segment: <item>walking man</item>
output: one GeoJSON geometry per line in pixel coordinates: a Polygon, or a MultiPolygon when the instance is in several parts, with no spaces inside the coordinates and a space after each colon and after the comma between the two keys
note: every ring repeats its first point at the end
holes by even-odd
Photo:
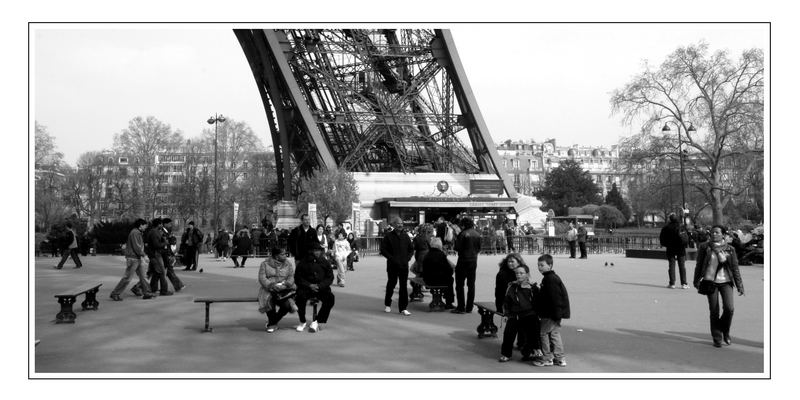
{"type": "Polygon", "coordinates": [[[458,258],[455,271],[455,280],[457,303],[457,307],[450,312],[461,314],[472,312],[473,305],[475,294],[475,284],[477,264],[477,257],[481,247],[481,236],[479,232],[474,229],[474,224],[472,219],[468,217],[464,217],[461,221],[462,231],[458,236],[455,243],[455,249],[458,254],[458,258]],[[467,289],[466,302],[465,301],[464,284],[466,280],[467,289]]]}
{"type": "Polygon", "coordinates": [[[160,295],[173,295],[173,292],[169,291],[164,262],[162,254],[167,250],[167,243],[164,237],[163,224],[161,218],[155,218],[152,222],[151,227],[146,236],[146,254],[150,260],[149,266],[152,270],[152,276],[150,282],[150,287],[153,292],[160,291],[160,295]]]}
{"type": "Polygon", "coordinates": [[[143,258],[145,257],[144,244],[142,233],[147,227],[147,221],[141,218],[136,220],[133,228],[130,232],[128,236],[125,248],[126,268],[123,277],[112,291],[110,297],[113,301],[122,301],[121,293],[126,289],[132,278],[135,272],[139,279],[138,287],[142,289],[143,299],[150,299],[154,297],[151,292],[145,273],[143,258]]]}
{"type": "Polygon", "coordinates": [[[176,292],[182,290],[185,286],[180,279],[175,273],[174,270],[175,258],[172,246],[176,244],[176,238],[171,234],[173,225],[171,218],[162,218],[162,227],[163,237],[167,244],[166,248],[162,255],[167,278],[172,284],[176,292]]]}
{"type": "Polygon", "coordinates": [[[677,260],[682,289],[689,289],[688,283],[686,278],[685,261],[686,254],[685,247],[686,245],[681,237],[680,226],[677,216],[674,214],[670,214],[668,220],[668,224],[663,227],[660,233],[660,242],[661,246],[666,247],[666,255],[668,262],[668,273],[669,281],[668,288],[673,289],[676,287],[675,265],[677,260]]]}
{"type": "Polygon", "coordinates": [[[67,230],[66,236],[61,247],[62,249],[62,259],[55,268],[58,269],[62,269],[64,264],[70,256],[76,265],[75,268],[81,268],[82,264],[78,254],[78,247],[77,236],[75,233],[71,222],[67,222],[65,225],[67,230]]]}
{"type": "Polygon", "coordinates": [[[380,244],[380,254],[387,259],[386,269],[388,277],[385,292],[384,311],[388,313],[391,312],[392,297],[396,284],[400,283],[398,306],[400,314],[407,316],[411,314],[406,308],[409,300],[407,283],[409,268],[408,264],[413,255],[413,246],[410,238],[403,227],[402,220],[395,215],[392,219],[393,229],[385,234],[383,239],[380,244]]]}
{"type": "Polygon", "coordinates": [[[198,249],[203,241],[203,235],[201,231],[196,228],[193,221],[189,221],[187,231],[182,235],[181,242],[182,248],[185,248],[183,261],[185,265],[184,271],[192,271],[197,269],[198,257],[198,249]]]}

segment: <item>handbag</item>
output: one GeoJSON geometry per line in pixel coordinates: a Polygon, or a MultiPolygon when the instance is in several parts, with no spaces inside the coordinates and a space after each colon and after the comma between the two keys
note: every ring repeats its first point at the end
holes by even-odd
{"type": "Polygon", "coordinates": [[[698,286],[697,290],[699,294],[704,295],[708,295],[714,293],[714,282],[709,280],[703,279],[698,286]]]}

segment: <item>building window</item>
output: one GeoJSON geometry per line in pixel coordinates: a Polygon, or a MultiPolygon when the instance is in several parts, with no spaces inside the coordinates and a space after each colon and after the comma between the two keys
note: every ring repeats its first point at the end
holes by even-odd
{"type": "Polygon", "coordinates": [[[120,164],[128,164],[128,158],[126,157],[119,157],[118,162],[120,164]]]}

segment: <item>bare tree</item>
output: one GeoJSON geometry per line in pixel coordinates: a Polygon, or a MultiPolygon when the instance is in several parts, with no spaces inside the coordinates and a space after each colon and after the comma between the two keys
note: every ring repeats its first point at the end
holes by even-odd
{"type": "Polygon", "coordinates": [[[653,71],[646,65],[644,71],[621,89],[615,91],[611,97],[612,113],[622,114],[624,124],[641,124],[641,133],[625,141],[622,151],[637,152],[640,160],[665,159],[679,160],[679,147],[686,150],[684,161],[688,185],[691,190],[702,195],[712,210],[714,223],[721,223],[723,219],[722,211],[726,202],[745,191],[736,176],[750,174],[763,158],[763,51],[759,49],[745,50],[736,62],[730,60],[726,51],[710,52],[706,43],[676,49],[658,69],[653,71]],[[679,146],[678,135],[673,124],[671,132],[661,132],[660,126],[671,120],[680,126],[681,141],[679,146]],[[697,131],[688,130],[692,123],[697,131]],[[658,128],[658,134],[651,135],[658,128]]]}

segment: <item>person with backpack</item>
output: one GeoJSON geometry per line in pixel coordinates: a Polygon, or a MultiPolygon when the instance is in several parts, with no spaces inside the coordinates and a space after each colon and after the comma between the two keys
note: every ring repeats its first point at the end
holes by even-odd
{"type": "Polygon", "coordinates": [[[81,268],[82,264],[78,254],[79,248],[77,235],[73,229],[73,225],[70,221],[65,224],[67,231],[65,236],[63,239],[61,246],[62,257],[60,262],[53,268],[58,269],[62,269],[64,264],[70,256],[76,265],[74,268],[81,268]]]}
{"type": "Polygon", "coordinates": [[[662,228],[659,237],[661,246],[666,248],[666,257],[668,261],[668,274],[669,282],[667,287],[671,289],[675,289],[676,278],[675,272],[676,260],[678,267],[682,289],[689,289],[686,273],[685,264],[686,253],[685,248],[688,243],[688,234],[684,231],[682,232],[677,216],[671,213],[668,218],[669,223],[662,228]]]}

